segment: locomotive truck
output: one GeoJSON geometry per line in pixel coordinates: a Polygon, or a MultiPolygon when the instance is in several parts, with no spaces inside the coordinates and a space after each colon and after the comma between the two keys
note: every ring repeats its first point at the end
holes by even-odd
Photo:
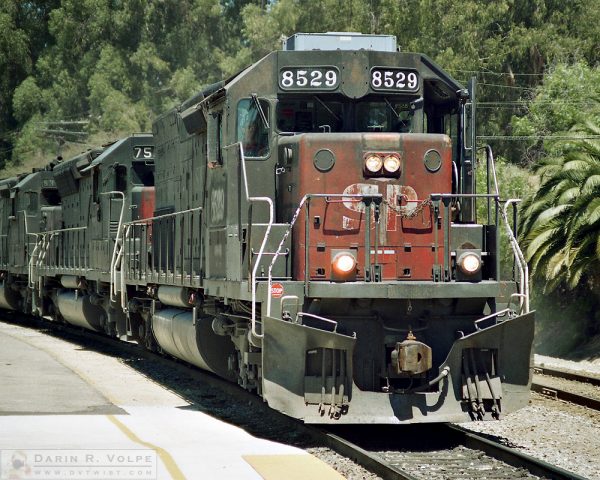
{"type": "Polygon", "coordinates": [[[508,208],[516,202],[500,200],[491,148],[484,149],[477,166],[475,81],[464,87],[423,54],[399,52],[393,36],[332,33],[294,35],[285,41],[282,50],[275,51],[230,78],[207,87],[154,121],[152,134],[135,135],[34,172],[0,182],[0,306],[138,342],[224,377],[261,396],[272,408],[308,423],[397,423],[442,422],[497,418],[528,404],[534,314],[530,311],[526,266],[508,221],[508,208]],[[503,228],[515,255],[515,275],[501,279],[499,248],[503,228]],[[487,191],[476,193],[476,175],[487,175],[487,191]]]}

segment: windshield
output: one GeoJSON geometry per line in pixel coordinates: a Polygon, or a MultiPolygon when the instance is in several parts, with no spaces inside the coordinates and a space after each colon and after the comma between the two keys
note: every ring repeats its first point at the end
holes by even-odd
{"type": "Polygon", "coordinates": [[[395,98],[377,98],[354,101],[347,99],[340,100],[313,95],[307,98],[290,98],[280,99],[277,106],[277,126],[280,131],[298,133],[313,132],[389,132],[406,133],[416,131],[413,124],[414,112],[409,101],[395,98]]]}
{"type": "MultiPolygon", "coordinates": [[[[269,147],[268,128],[261,116],[256,102],[249,98],[243,99],[238,103],[237,116],[237,138],[243,145],[245,155],[249,157],[263,157],[269,154],[269,147]]],[[[267,102],[260,100],[260,105],[266,120],[269,116],[269,106],[267,102]]]]}

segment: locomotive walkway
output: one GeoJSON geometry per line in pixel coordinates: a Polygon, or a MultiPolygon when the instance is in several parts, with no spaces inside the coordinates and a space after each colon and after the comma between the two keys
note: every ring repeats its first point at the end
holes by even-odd
{"type": "Polygon", "coordinates": [[[42,468],[35,478],[108,478],[147,479],[258,479],[299,478],[340,479],[340,475],[324,463],[300,449],[252,436],[245,431],[211,416],[173,392],[157,384],[119,358],[108,356],[35,330],[0,322],[0,478],[30,478],[15,475],[26,473],[31,476],[42,468]]]}

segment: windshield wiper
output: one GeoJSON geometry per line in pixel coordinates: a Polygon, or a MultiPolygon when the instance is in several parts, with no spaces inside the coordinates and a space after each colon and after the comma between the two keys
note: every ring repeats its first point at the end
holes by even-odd
{"type": "Polygon", "coordinates": [[[255,105],[258,111],[265,128],[269,130],[269,124],[256,93],[252,93],[251,95],[253,102],[255,105]]]}
{"type": "Polygon", "coordinates": [[[401,117],[400,116],[398,112],[397,112],[393,106],[389,101],[388,99],[384,97],[384,100],[386,104],[397,118],[401,117]]]}
{"type": "Polygon", "coordinates": [[[313,97],[333,118],[339,122],[340,120],[341,122],[341,118],[336,115],[317,95],[313,95],[313,97]]]}

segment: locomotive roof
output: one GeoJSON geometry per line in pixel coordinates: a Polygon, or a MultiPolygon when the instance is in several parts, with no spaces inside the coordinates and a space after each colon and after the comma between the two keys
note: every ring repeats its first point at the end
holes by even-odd
{"type": "MultiPolygon", "coordinates": [[[[276,72],[286,67],[316,67],[331,66],[337,68],[347,79],[334,89],[327,92],[345,95],[349,98],[359,98],[373,92],[364,86],[362,79],[356,80],[355,74],[371,68],[404,68],[417,70],[422,81],[422,87],[418,93],[438,105],[451,103],[466,95],[464,86],[456,80],[425,54],[395,51],[387,45],[392,43],[389,36],[371,36],[354,33],[331,32],[327,34],[296,34],[295,40],[288,42],[284,50],[271,52],[260,60],[227,79],[207,86],[175,108],[158,117],[155,124],[175,113],[184,117],[202,115],[199,111],[220,102],[229,90],[239,86],[264,95],[274,95],[284,92],[277,87],[276,72]],[[326,49],[290,49],[289,45],[298,43],[298,40],[310,44],[321,37],[349,36],[353,40],[349,44],[360,45],[355,40],[374,46],[354,50],[340,49],[333,50],[330,44],[325,45],[326,49]],[[382,48],[376,48],[378,40],[382,44],[382,48]],[[257,92],[262,86],[263,92],[257,92]],[[248,79],[247,86],[243,83],[248,79]]],[[[382,92],[390,95],[395,92],[382,92]]]]}
{"type": "Polygon", "coordinates": [[[0,180],[0,191],[6,190],[11,188],[15,185],[16,185],[18,181],[18,177],[11,177],[9,178],[0,180]]]}
{"type": "Polygon", "coordinates": [[[125,145],[129,144],[133,138],[153,139],[153,135],[144,133],[142,134],[136,134],[119,140],[115,142],[109,146],[99,155],[92,161],[90,165],[82,169],[82,173],[90,170],[102,163],[113,154],[119,150],[125,145]]]}
{"type": "MultiPolygon", "coordinates": [[[[48,178],[53,179],[53,174],[52,170],[48,169],[44,169],[40,170],[37,170],[23,176],[24,177],[19,177],[19,182],[9,188],[13,190],[20,190],[32,183],[37,182],[40,178],[44,178],[44,182],[48,178]]],[[[43,187],[50,187],[50,185],[43,185],[43,187]]],[[[54,186],[54,182],[52,182],[52,187],[54,186]]]]}
{"type": "MultiPolygon", "coordinates": [[[[356,67],[359,63],[363,67],[374,68],[372,67],[405,68],[417,70],[423,81],[423,87],[427,92],[427,96],[437,102],[443,102],[455,99],[461,95],[465,87],[457,81],[430,58],[426,55],[421,53],[380,51],[372,50],[338,50],[334,51],[320,50],[311,50],[289,51],[283,50],[270,53],[257,62],[225,82],[222,88],[215,91],[202,101],[208,104],[222,96],[224,92],[243,82],[246,76],[259,72],[265,78],[272,78],[274,72],[286,67],[317,66],[322,66],[326,65],[338,68],[348,79],[361,69],[356,67]]],[[[362,80],[356,80],[353,76],[351,81],[342,82],[334,91],[352,98],[358,98],[369,93],[366,87],[362,93],[355,95],[352,87],[360,84],[362,80]]],[[[272,93],[277,93],[277,85],[272,93]]]]}

